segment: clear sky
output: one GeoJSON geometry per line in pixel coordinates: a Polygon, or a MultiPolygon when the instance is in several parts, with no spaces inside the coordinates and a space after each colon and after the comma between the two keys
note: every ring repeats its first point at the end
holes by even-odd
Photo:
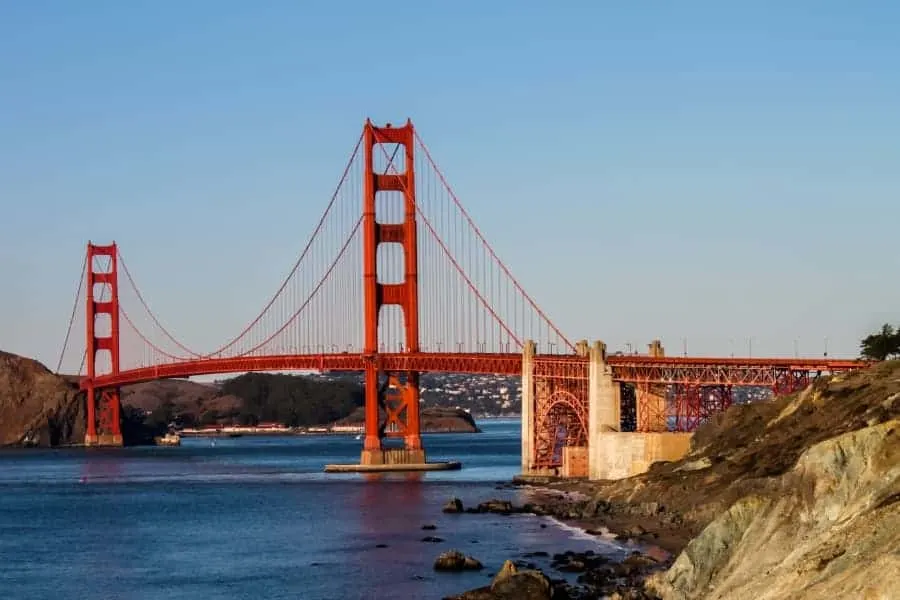
{"type": "Polygon", "coordinates": [[[670,353],[680,353],[686,337],[690,354],[724,354],[744,351],[751,335],[754,355],[792,355],[796,339],[802,354],[821,354],[827,336],[830,354],[854,356],[861,336],[886,321],[900,323],[900,4],[893,2],[794,1],[712,2],[379,2],[30,0],[0,4],[0,348],[56,364],[86,241],[116,240],[154,309],[189,344],[210,347],[237,331],[272,294],[315,223],[367,116],[379,122],[412,118],[468,209],[511,269],[570,338],[604,339],[615,349],[661,336],[670,353]]]}

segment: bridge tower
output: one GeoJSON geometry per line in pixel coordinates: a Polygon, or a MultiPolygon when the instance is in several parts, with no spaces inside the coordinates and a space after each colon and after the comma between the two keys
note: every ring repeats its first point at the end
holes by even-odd
{"type": "Polygon", "coordinates": [[[120,425],[120,398],[118,388],[94,389],[93,380],[99,374],[119,374],[119,304],[117,247],[115,243],[104,246],[88,243],[87,249],[86,328],[87,333],[86,350],[87,383],[85,387],[86,393],[87,424],[84,445],[121,446],[123,442],[120,425]],[[103,367],[104,373],[98,373],[98,367],[103,367]],[[103,257],[108,259],[104,265],[103,257]]]}
{"type": "Polygon", "coordinates": [[[414,164],[415,133],[411,121],[400,127],[377,127],[367,119],[363,132],[364,168],[363,207],[363,271],[365,340],[363,352],[367,361],[365,376],[365,434],[361,462],[364,466],[396,463],[425,464],[425,454],[421,441],[419,411],[419,373],[412,371],[382,373],[379,364],[379,320],[382,306],[398,305],[403,313],[405,342],[403,352],[419,353],[419,309],[418,294],[417,215],[414,164]],[[378,279],[377,249],[382,243],[396,243],[402,246],[404,258],[404,281],[397,283],[383,283],[378,279]],[[401,192],[404,200],[404,221],[397,223],[379,222],[376,212],[376,195],[381,192],[401,192]],[[375,172],[375,152],[386,154],[383,144],[397,144],[404,149],[405,160],[403,165],[388,165],[384,173],[375,172]],[[403,438],[404,451],[387,449],[383,443],[385,437],[403,438]],[[379,379],[386,376],[386,381],[379,386],[379,379]],[[386,416],[382,422],[380,408],[386,416]]]}

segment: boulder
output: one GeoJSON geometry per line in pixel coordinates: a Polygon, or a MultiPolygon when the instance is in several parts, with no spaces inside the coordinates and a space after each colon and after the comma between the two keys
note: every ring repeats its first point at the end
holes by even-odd
{"type": "Polygon", "coordinates": [[[550,600],[552,596],[550,581],[541,571],[531,569],[525,570],[519,570],[512,561],[507,560],[490,585],[490,590],[498,600],[550,600]]]}
{"type": "Polygon", "coordinates": [[[507,560],[493,579],[490,585],[474,589],[448,599],[449,600],[551,600],[553,593],[550,581],[544,574],[536,570],[519,570],[512,561],[507,560]]]}
{"type": "Polygon", "coordinates": [[[484,567],[478,560],[470,556],[466,556],[461,552],[457,550],[449,550],[439,555],[435,561],[433,569],[437,571],[452,571],[479,570],[484,567]]]}

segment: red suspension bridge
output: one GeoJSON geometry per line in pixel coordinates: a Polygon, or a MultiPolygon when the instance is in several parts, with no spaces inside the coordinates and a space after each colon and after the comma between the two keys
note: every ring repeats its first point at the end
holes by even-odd
{"type": "MultiPolygon", "coordinates": [[[[335,370],[365,372],[366,418],[363,463],[386,461],[384,438],[401,437],[408,460],[425,462],[419,427],[419,374],[429,372],[522,374],[523,350],[530,339],[536,343],[535,378],[575,390],[563,410],[583,425],[587,419],[587,356],[557,328],[504,265],[454,193],[412,124],[378,127],[367,121],[323,214],[290,271],[262,310],[238,333],[210,351],[190,348],[155,315],[116,246],[88,244],[80,285],[57,371],[77,364],[87,404],[87,445],[121,445],[119,386],[157,379],[252,371],[335,370]],[[84,319],[85,345],[75,344],[72,333],[84,319]]],[[[752,385],[790,392],[819,373],[858,368],[856,361],[774,359],[668,358],[659,354],[607,357],[617,381],[636,384],[638,408],[655,386],[682,386],[685,390],[752,385]]],[[[729,403],[723,391],[720,404],[703,410],[704,400],[685,401],[667,410],[690,429],[688,416],[719,410],[729,403]]],[[[549,411],[537,408],[535,428],[550,428],[549,411]]],[[[659,427],[652,417],[636,424],[638,430],[659,427]]]]}

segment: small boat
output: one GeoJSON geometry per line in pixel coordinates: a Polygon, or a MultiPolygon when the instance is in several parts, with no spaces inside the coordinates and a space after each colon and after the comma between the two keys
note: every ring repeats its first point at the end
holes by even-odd
{"type": "Polygon", "coordinates": [[[363,435],[361,434],[360,434],[355,437],[355,440],[361,440],[363,439],[363,435]]]}
{"type": "Polygon", "coordinates": [[[243,433],[237,432],[232,432],[228,433],[228,435],[229,438],[238,438],[243,436],[243,433]]]}
{"type": "Polygon", "coordinates": [[[156,445],[163,446],[180,446],[180,435],[173,433],[168,433],[162,436],[158,436],[154,438],[156,445]]]}

